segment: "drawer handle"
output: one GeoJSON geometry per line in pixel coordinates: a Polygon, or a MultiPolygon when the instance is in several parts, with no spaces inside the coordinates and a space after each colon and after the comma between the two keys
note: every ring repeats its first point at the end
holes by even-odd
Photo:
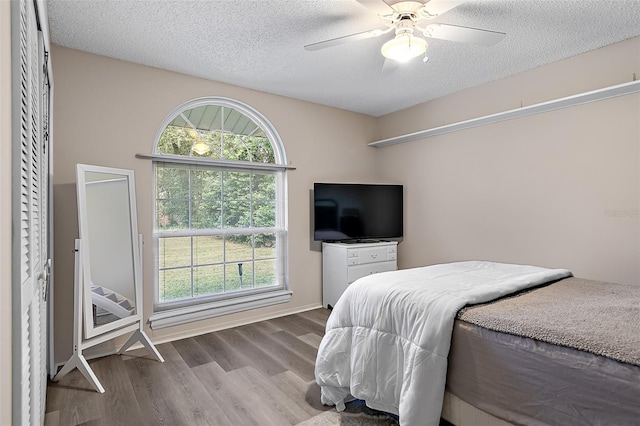
{"type": "Polygon", "coordinates": [[[375,259],[376,257],[377,259],[377,253],[372,253],[370,256],[375,259]]]}

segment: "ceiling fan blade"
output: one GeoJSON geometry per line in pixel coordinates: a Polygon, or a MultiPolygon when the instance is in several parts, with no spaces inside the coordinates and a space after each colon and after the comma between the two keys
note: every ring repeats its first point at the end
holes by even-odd
{"type": "Polygon", "coordinates": [[[393,8],[384,1],[382,0],[356,0],[356,1],[370,10],[374,13],[381,15],[388,14],[394,12],[393,8]]]}
{"type": "Polygon", "coordinates": [[[503,40],[506,35],[505,33],[467,27],[444,24],[429,24],[423,32],[427,37],[444,40],[488,46],[492,46],[503,40]]]}
{"type": "Polygon", "coordinates": [[[355,41],[376,37],[388,32],[388,30],[383,30],[378,29],[354,34],[340,37],[323,41],[309,44],[304,46],[305,50],[313,51],[335,46],[355,41]]]}
{"type": "Polygon", "coordinates": [[[465,2],[465,0],[430,0],[425,5],[421,12],[425,17],[432,18],[439,16],[465,2]]]}

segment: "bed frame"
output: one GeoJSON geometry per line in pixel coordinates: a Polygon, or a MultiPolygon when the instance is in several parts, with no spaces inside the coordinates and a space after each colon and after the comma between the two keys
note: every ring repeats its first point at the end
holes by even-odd
{"type": "Polygon", "coordinates": [[[456,426],[512,426],[512,424],[489,414],[483,411],[478,409],[462,400],[453,394],[445,391],[442,413],[440,417],[456,426]]]}

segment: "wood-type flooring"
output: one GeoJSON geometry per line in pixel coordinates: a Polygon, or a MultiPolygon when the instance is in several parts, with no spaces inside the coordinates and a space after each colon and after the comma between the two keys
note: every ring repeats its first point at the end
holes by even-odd
{"type": "Polygon", "coordinates": [[[121,356],[114,355],[90,361],[90,365],[107,391],[103,394],[95,392],[77,369],[48,386],[45,425],[183,425],[274,426],[297,425],[330,409],[320,404],[320,390],[314,379],[314,363],[329,311],[322,308],[305,312],[163,344],[156,346],[166,360],[162,364],[150,358],[146,350],[138,350],[121,356]]]}

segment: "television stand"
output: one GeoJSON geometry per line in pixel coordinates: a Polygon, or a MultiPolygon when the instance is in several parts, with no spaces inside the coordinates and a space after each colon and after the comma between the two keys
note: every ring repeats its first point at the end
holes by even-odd
{"type": "Polygon", "coordinates": [[[333,307],[350,284],[362,277],[380,272],[397,270],[397,241],[386,241],[364,242],[351,241],[347,242],[333,243],[322,242],[323,262],[323,308],[333,307]]]}

